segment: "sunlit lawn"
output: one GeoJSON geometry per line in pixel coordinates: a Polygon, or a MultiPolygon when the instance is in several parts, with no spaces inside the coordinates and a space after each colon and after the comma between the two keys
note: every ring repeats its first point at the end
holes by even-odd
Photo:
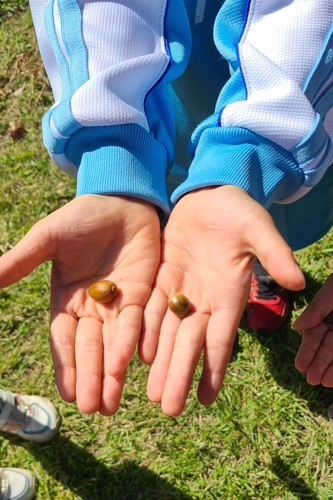
{"type": "MultiPolygon", "coordinates": [[[[0,453],[2,466],[29,468],[37,479],[37,499],[231,499],[266,498],[289,499],[296,498],[333,499],[332,430],[327,418],[327,407],[333,400],[333,391],[309,386],[293,365],[300,337],[289,326],[273,336],[257,336],[244,329],[240,329],[224,387],[216,403],[207,408],[197,404],[194,384],[185,413],[175,420],[164,416],[159,407],[149,402],[146,396],[147,368],[136,359],[131,364],[121,407],[117,415],[110,418],[82,415],[73,404],[64,403],[59,397],[55,388],[48,342],[49,288],[49,264],[45,264],[21,282],[0,292],[0,364],[1,386],[22,393],[35,393],[48,397],[54,402],[62,416],[62,425],[58,436],[53,442],[43,445],[34,445],[6,435],[0,435],[0,453]]],[[[23,1],[11,4],[11,11],[0,18],[0,254],[10,249],[38,219],[64,204],[74,196],[75,183],[52,164],[41,143],[40,123],[44,111],[51,103],[50,92],[34,39],[29,11],[21,9],[23,1]],[[9,122],[16,119],[23,121],[26,132],[21,140],[14,142],[7,132],[9,122]]],[[[333,234],[331,233],[318,243],[298,254],[298,259],[308,279],[307,289],[296,297],[294,318],[309,300],[333,267],[333,234]]]]}

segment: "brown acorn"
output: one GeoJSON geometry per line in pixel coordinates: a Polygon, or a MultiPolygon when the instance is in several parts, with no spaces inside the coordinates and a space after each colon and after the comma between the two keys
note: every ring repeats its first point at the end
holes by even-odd
{"type": "Polygon", "coordinates": [[[117,286],[114,282],[107,280],[100,280],[91,285],[88,290],[88,294],[98,303],[106,303],[110,302],[114,299],[117,294],[117,286]]]}
{"type": "Polygon", "coordinates": [[[332,311],[325,317],[324,321],[328,327],[328,328],[333,330],[333,311],[332,311]]]}
{"type": "Polygon", "coordinates": [[[181,293],[175,293],[169,297],[168,304],[169,307],[171,311],[179,317],[181,318],[185,318],[188,314],[190,308],[190,304],[189,301],[185,295],[181,293]]]}

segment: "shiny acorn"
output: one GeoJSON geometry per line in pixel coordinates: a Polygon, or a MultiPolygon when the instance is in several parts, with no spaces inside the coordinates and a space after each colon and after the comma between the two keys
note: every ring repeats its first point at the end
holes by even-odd
{"type": "Polygon", "coordinates": [[[96,282],[89,287],[88,292],[89,296],[99,303],[106,303],[110,302],[114,299],[117,294],[117,286],[114,282],[107,280],[101,280],[96,282]]]}
{"type": "Polygon", "coordinates": [[[190,307],[190,303],[188,299],[184,294],[180,293],[175,293],[169,297],[168,304],[169,307],[171,311],[179,317],[181,318],[185,318],[188,314],[190,307]]]}
{"type": "Polygon", "coordinates": [[[325,317],[324,321],[328,327],[328,328],[333,330],[333,311],[332,311],[325,317]]]}

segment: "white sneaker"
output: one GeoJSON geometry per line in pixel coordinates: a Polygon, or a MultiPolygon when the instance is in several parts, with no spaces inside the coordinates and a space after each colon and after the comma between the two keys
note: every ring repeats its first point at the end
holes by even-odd
{"type": "Polygon", "coordinates": [[[35,493],[35,482],[34,478],[30,472],[22,469],[16,468],[0,468],[0,500],[28,500],[32,499],[35,493]]]}
{"type": "Polygon", "coordinates": [[[59,425],[59,416],[56,410],[49,400],[42,397],[31,395],[33,396],[15,394],[9,391],[0,390],[0,401],[4,404],[0,414],[0,430],[6,432],[18,435],[25,440],[37,442],[45,442],[51,440],[57,432],[59,425]]]}

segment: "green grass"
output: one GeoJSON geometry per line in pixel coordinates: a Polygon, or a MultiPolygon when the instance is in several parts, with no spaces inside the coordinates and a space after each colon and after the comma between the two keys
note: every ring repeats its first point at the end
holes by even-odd
{"type": "MultiPolygon", "coordinates": [[[[293,364],[300,337],[289,327],[275,335],[264,337],[254,335],[244,329],[240,329],[224,387],[216,403],[207,409],[197,403],[195,394],[198,373],[184,415],[174,420],[162,414],[159,407],[148,402],[145,390],[148,369],[135,358],[131,365],[121,407],[117,415],[111,418],[81,415],[74,404],[66,404],[59,397],[55,388],[48,342],[49,300],[49,264],[45,264],[21,282],[0,292],[0,364],[1,386],[23,393],[36,393],[50,398],[56,405],[62,417],[62,425],[58,436],[50,443],[43,445],[30,444],[14,437],[0,435],[0,461],[3,466],[23,467],[32,471],[37,481],[37,499],[268,499],[288,499],[307,498],[325,500],[333,497],[332,428],[327,419],[327,407],[333,400],[333,391],[317,387],[310,387],[296,371],[293,364]]],[[[0,28],[0,212],[0,253],[4,252],[17,242],[35,221],[62,205],[74,196],[75,183],[51,163],[42,145],[40,124],[43,113],[51,101],[50,91],[35,43],[30,16],[24,1],[4,2],[0,0],[1,21],[0,28]],[[26,135],[15,144],[7,133],[8,122],[18,118],[25,123],[26,135]]],[[[333,232],[297,256],[308,278],[308,288],[296,298],[294,318],[307,303],[333,267],[333,232]]]]}
{"type": "Polygon", "coordinates": [[[6,0],[0,0],[0,18],[4,16],[12,15],[14,16],[18,14],[16,13],[22,12],[26,10],[28,5],[28,0],[12,0],[9,2],[6,0]]]}

